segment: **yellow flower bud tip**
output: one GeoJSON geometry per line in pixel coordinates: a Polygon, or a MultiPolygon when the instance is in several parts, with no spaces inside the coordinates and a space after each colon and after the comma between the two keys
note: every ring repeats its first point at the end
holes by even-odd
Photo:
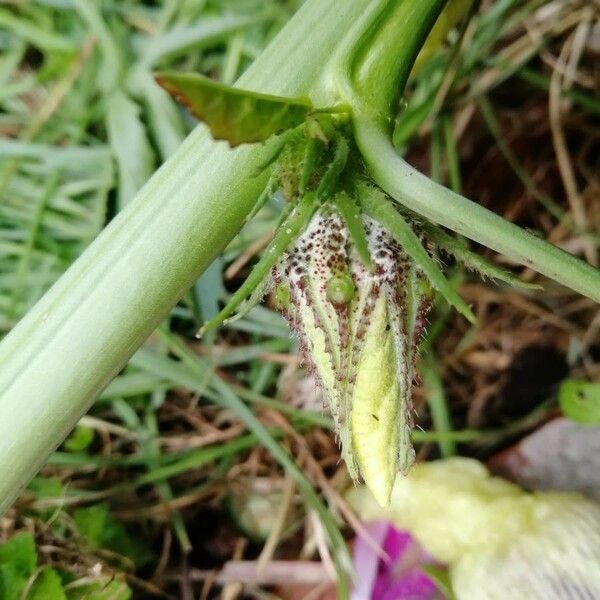
{"type": "Polygon", "coordinates": [[[413,377],[414,349],[422,328],[424,305],[418,285],[406,285],[412,266],[407,256],[383,227],[367,217],[362,218],[372,264],[370,269],[360,258],[344,222],[338,213],[325,205],[313,218],[307,229],[286,253],[275,272],[275,282],[289,287],[290,301],[287,316],[320,383],[334,419],[344,458],[353,479],[363,478],[381,505],[387,504],[398,471],[405,471],[415,458],[410,439],[411,382],[413,377]],[[409,306],[422,306],[419,315],[410,314],[409,306]],[[409,288],[419,295],[417,299],[408,299],[409,288]]]}

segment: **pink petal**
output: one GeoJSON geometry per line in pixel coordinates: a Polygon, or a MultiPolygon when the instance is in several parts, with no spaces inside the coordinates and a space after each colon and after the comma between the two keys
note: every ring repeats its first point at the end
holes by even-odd
{"type": "MultiPolygon", "coordinates": [[[[375,552],[371,545],[361,536],[357,536],[353,552],[355,569],[355,580],[351,596],[351,600],[366,600],[370,598],[372,593],[376,578],[378,573],[380,558],[375,552]]],[[[365,525],[365,528],[375,543],[382,547],[390,528],[390,524],[386,522],[373,522],[365,525]]]]}
{"type": "Polygon", "coordinates": [[[437,587],[422,569],[420,565],[434,562],[407,532],[398,530],[389,523],[371,523],[366,526],[367,531],[382,548],[388,556],[387,560],[382,559],[364,539],[359,536],[356,541],[354,556],[355,567],[357,576],[351,598],[355,600],[433,600],[440,597],[437,587]]]}

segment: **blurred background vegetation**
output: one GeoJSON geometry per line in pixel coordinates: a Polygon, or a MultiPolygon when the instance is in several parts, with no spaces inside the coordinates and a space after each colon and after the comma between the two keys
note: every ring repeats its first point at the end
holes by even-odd
{"type": "MultiPolygon", "coordinates": [[[[246,431],[243,412],[231,408],[239,400],[251,405],[271,435],[292,454],[331,509],[328,526],[339,528],[349,540],[359,524],[342,497],[349,482],[313,381],[307,376],[284,321],[266,304],[199,343],[193,334],[241,282],[269,240],[282,202],[276,199],[257,215],[174,309],[171,316],[124,369],[7,515],[0,519],[0,554],[0,598],[83,598],[172,597],[296,597],[282,581],[311,579],[312,599],[328,592],[331,570],[321,522],[258,438],[246,431]],[[249,560],[268,566],[273,559],[288,559],[286,574],[257,581],[249,560]],[[308,572],[307,560],[320,558],[319,569],[308,572]]],[[[153,81],[153,70],[166,67],[200,72],[232,84],[302,3],[289,0],[0,0],[0,330],[4,335],[68,267],[196,125],[153,81]]],[[[411,162],[431,176],[597,266],[600,223],[598,56],[600,52],[599,6],[596,0],[481,0],[438,51],[426,56],[400,107],[393,141],[411,162]]],[[[523,292],[485,284],[448,263],[448,270],[480,320],[475,328],[440,305],[431,315],[415,401],[419,458],[460,454],[487,459],[559,413],[557,386],[566,379],[600,380],[600,316],[594,303],[544,280],[543,292],[523,292]]],[[[516,270],[526,281],[536,281],[534,272],[516,270]]]]}

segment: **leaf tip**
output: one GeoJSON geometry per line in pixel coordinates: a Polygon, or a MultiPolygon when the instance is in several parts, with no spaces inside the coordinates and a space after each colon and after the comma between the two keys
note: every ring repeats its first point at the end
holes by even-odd
{"type": "Polygon", "coordinates": [[[476,325],[477,325],[478,321],[477,318],[470,307],[466,303],[462,309],[459,309],[461,313],[471,324],[476,325]]]}
{"type": "Polygon", "coordinates": [[[176,92],[176,87],[173,82],[171,77],[168,72],[157,72],[153,74],[154,80],[158,85],[171,94],[175,96],[176,92]]]}

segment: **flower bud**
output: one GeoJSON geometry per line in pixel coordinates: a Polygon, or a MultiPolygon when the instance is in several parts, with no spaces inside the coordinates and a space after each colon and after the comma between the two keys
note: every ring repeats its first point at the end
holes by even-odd
{"type": "Polygon", "coordinates": [[[322,387],[341,443],[343,455],[353,480],[362,477],[380,503],[387,504],[397,471],[405,471],[415,458],[410,439],[411,387],[415,354],[414,347],[419,337],[426,305],[418,281],[417,272],[408,257],[384,228],[366,216],[362,218],[372,264],[368,267],[360,258],[352,238],[341,216],[326,204],[315,215],[306,230],[288,250],[274,272],[275,283],[289,290],[289,307],[285,312],[322,387]]]}

